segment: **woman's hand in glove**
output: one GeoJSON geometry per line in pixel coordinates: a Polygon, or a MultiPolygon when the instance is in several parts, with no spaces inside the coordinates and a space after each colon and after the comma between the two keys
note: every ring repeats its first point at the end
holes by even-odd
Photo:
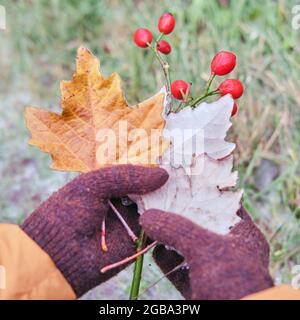
{"type": "Polygon", "coordinates": [[[162,169],[153,169],[130,165],[120,165],[80,175],[49,198],[27,218],[21,227],[37,244],[47,252],[73,289],[78,297],[118,273],[123,268],[119,267],[103,274],[99,271],[102,267],[120,260],[135,253],[135,245],[118,219],[108,205],[108,200],[113,199],[115,205],[133,231],[138,235],[139,229],[138,215],[136,205],[122,206],[120,199],[128,194],[143,194],[153,191],[163,185],[168,178],[168,174],[162,169]],[[106,215],[106,221],[108,252],[104,253],[101,250],[101,224],[106,215]]]}
{"type": "Polygon", "coordinates": [[[157,210],[149,210],[141,216],[140,221],[147,235],[162,244],[155,248],[154,257],[157,263],[164,273],[171,271],[185,259],[189,268],[182,268],[169,274],[168,277],[179,291],[188,299],[239,299],[255,292],[271,287],[273,283],[268,271],[269,257],[269,246],[263,235],[242,207],[237,213],[241,218],[240,222],[234,226],[228,235],[219,235],[205,229],[178,215],[157,210]],[[162,245],[167,245],[177,250],[168,250],[162,245]]]}

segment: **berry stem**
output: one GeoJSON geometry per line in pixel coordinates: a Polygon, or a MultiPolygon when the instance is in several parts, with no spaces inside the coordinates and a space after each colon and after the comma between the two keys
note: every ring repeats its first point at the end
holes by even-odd
{"type": "Polygon", "coordinates": [[[210,87],[214,78],[215,78],[215,74],[213,73],[211,73],[210,77],[207,83],[205,91],[205,94],[208,94],[209,92],[210,87]]]}
{"type": "Polygon", "coordinates": [[[164,34],[162,33],[160,33],[158,37],[155,42],[156,42],[156,44],[163,38],[164,34]]]}
{"type": "MultiPolygon", "coordinates": [[[[170,78],[169,67],[170,67],[167,61],[165,61],[159,53],[157,49],[156,43],[154,48],[151,44],[148,44],[148,46],[154,53],[156,57],[160,64],[164,74],[165,80],[166,89],[167,93],[167,114],[172,108],[171,86],[171,82],[170,78]]],[[[158,38],[156,42],[160,40],[162,38],[163,34],[161,34],[158,38]]]]}
{"type": "Polygon", "coordinates": [[[211,91],[200,96],[194,100],[193,101],[191,105],[190,104],[191,108],[193,108],[201,101],[207,97],[214,95],[219,93],[219,90],[217,89],[212,91],[211,91]]]}
{"type": "Polygon", "coordinates": [[[188,85],[188,87],[186,91],[186,93],[182,92],[184,99],[183,98],[183,103],[186,104],[190,96],[191,87],[192,83],[190,82],[188,85]]]}
{"type": "Polygon", "coordinates": [[[189,98],[191,98],[190,95],[190,91],[192,83],[189,83],[185,94],[181,89],[181,93],[183,97],[183,99],[176,109],[172,112],[177,113],[186,106],[189,98]]]}

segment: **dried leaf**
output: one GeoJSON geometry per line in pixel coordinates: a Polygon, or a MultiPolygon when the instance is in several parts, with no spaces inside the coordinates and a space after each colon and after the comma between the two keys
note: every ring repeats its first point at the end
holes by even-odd
{"type": "Polygon", "coordinates": [[[100,72],[98,59],[85,48],[78,48],[76,71],[71,81],[61,81],[62,105],[62,115],[41,109],[30,107],[26,109],[26,124],[32,135],[30,144],[38,147],[43,151],[51,154],[53,161],[51,168],[59,170],[86,172],[100,168],[108,165],[125,163],[151,165],[156,165],[156,158],[164,151],[168,143],[159,137],[166,121],[162,118],[164,94],[161,93],[133,107],[128,107],[121,88],[121,80],[116,72],[105,79],[100,72]],[[111,136],[112,132],[115,136],[114,147],[109,144],[107,136],[111,136]],[[150,143],[151,139],[157,143],[150,143]]]}
{"type": "Polygon", "coordinates": [[[152,208],[179,214],[191,220],[195,223],[216,233],[225,234],[241,219],[235,214],[240,206],[242,191],[232,191],[228,188],[234,187],[238,177],[237,172],[232,172],[233,158],[231,153],[235,145],[224,141],[227,131],[231,124],[230,118],[233,102],[230,96],[226,96],[211,104],[203,103],[193,110],[189,108],[167,118],[166,129],[175,128],[180,129],[175,134],[187,128],[196,128],[198,124],[202,131],[204,146],[194,153],[185,152],[184,145],[189,145],[194,135],[188,134],[188,138],[176,139],[168,130],[166,137],[173,141],[163,156],[161,167],[167,170],[169,174],[169,179],[163,187],[153,192],[140,197],[131,197],[137,202],[140,213],[152,208]],[[177,159],[177,163],[169,162],[173,151],[176,155],[171,160],[177,159]]]}

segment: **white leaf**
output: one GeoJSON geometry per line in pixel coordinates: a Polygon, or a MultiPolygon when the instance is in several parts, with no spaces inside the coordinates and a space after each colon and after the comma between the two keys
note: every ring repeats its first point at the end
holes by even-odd
{"type": "Polygon", "coordinates": [[[171,113],[166,119],[166,124],[163,133],[164,137],[169,140],[171,144],[169,149],[165,152],[164,156],[165,162],[170,163],[177,168],[181,165],[185,167],[190,165],[193,158],[205,153],[214,159],[220,159],[230,154],[235,149],[235,144],[228,142],[224,140],[227,131],[231,125],[230,118],[234,101],[229,94],[210,104],[205,103],[201,103],[194,109],[187,107],[178,113],[171,113]]]}
{"type": "Polygon", "coordinates": [[[240,206],[242,191],[232,191],[228,189],[235,186],[238,177],[237,172],[232,172],[233,158],[231,154],[235,145],[225,141],[226,133],[231,125],[230,119],[233,103],[232,97],[228,95],[211,104],[202,103],[194,109],[188,107],[176,114],[170,114],[166,119],[166,125],[163,135],[172,142],[162,158],[160,167],[164,168],[169,174],[169,178],[166,184],[154,192],[141,196],[131,196],[137,203],[140,214],[151,208],[176,213],[185,217],[197,224],[219,234],[227,234],[230,230],[240,219],[236,214],[240,206]],[[196,144],[194,139],[196,135],[200,137],[196,144]]]}

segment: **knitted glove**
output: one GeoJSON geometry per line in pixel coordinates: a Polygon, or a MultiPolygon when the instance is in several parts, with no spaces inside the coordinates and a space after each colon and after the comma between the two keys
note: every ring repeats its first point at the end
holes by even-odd
{"type": "Polygon", "coordinates": [[[234,226],[228,235],[219,235],[205,229],[178,215],[156,210],[150,210],[141,215],[140,222],[149,237],[173,248],[178,252],[168,250],[162,245],[157,246],[154,252],[154,258],[163,272],[167,273],[185,260],[189,268],[182,268],[167,276],[186,299],[239,299],[249,294],[271,287],[273,283],[268,271],[269,257],[269,246],[263,235],[242,207],[238,213],[242,220],[234,226]]]}
{"type": "Polygon", "coordinates": [[[129,165],[120,165],[80,175],[49,198],[27,218],[21,227],[42,248],[47,252],[71,286],[78,297],[118,273],[123,267],[114,269],[104,274],[99,272],[102,267],[120,260],[135,253],[135,245],[116,216],[109,208],[107,200],[115,197],[114,203],[121,214],[133,231],[138,234],[139,228],[137,208],[135,204],[128,207],[122,206],[119,198],[131,194],[143,194],[153,191],[163,185],[169,177],[163,169],[153,169],[129,165]],[[101,250],[101,224],[106,214],[106,223],[108,251],[104,254],[101,250]]]}

